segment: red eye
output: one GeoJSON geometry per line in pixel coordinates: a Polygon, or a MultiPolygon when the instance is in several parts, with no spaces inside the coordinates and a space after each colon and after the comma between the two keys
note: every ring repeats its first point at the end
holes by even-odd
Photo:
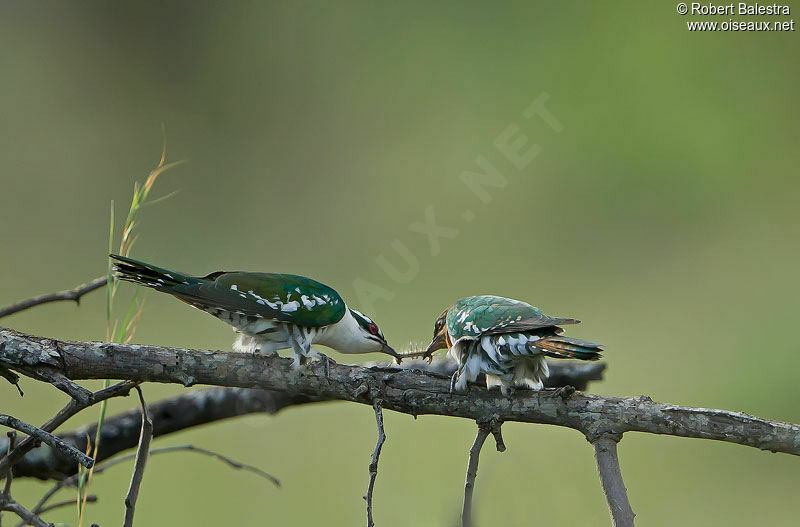
{"type": "Polygon", "coordinates": [[[374,323],[370,323],[368,326],[368,330],[372,335],[379,336],[379,330],[378,326],[374,323]]]}

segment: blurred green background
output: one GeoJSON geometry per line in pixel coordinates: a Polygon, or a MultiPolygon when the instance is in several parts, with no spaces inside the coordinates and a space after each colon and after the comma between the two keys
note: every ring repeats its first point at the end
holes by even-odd
{"type": "MultiPolygon", "coordinates": [[[[118,216],[127,208],[134,179],[142,181],[161,153],[161,122],[167,126],[168,160],[189,160],[159,179],[153,197],[179,190],[178,195],[144,210],[133,256],[198,275],[222,268],[308,274],[337,288],[353,307],[367,310],[397,347],[428,339],[435,317],[456,298],[488,292],[527,300],[555,314],[584,320],[571,334],[607,344],[608,377],[591,391],[620,396],[647,394],[660,401],[737,410],[786,421],[800,422],[797,395],[798,191],[798,33],[689,33],[673,4],[389,2],[83,3],[3,2],[0,12],[0,181],[0,304],[76,285],[104,273],[110,200],[116,200],[118,216]],[[512,124],[542,151],[526,168],[518,170],[494,147],[496,138],[512,124]],[[508,181],[483,203],[459,178],[482,156],[508,181]],[[433,256],[426,237],[408,229],[430,206],[438,224],[458,229],[433,256]],[[560,133],[523,110],[541,94],[550,94],[546,106],[564,127],[560,133]],[[405,247],[415,263],[405,277],[387,274],[383,258],[402,275],[409,266],[392,245],[405,247]],[[380,287],[380,298],[365,300],[356,283],[380,287]]],[[[364,525],[363,495],[376,431],[371,407],[331,403],[229,421],[157,440],[155,446],[190,443],[232,455],[280,477],[283,489],[189,453],[158,457],[149,464],[137,512],[139,525],[364,525]]],[[[768,514],[772,525],[796,524],[797,458],[714,442],[628,433],[619,447],[623,472],[640,525],[754,525],[768,514]]],[[[475,503],[478,525],[609,525],[608,514],[588,442],[573,430],[511,424],[504,427],[508,452],[483,451],[475,503]]],[[[386,414],[387,435],[374,498],[379,525],[455,525],[474,424],[462,420],[386,414]]],[[[150,291],[135,342],[228,350],[234,334],[218,320],[150,291]]],[[[58,338],[100,340],[104,335],[104,294],[94,292],[79,305],[51,304],[2,320],[7,327],[58,338]]],[[[25,398],[0,383],[0,410],[39,424],[66,401],[61,392],[25,379],[25,398]]],[[[88,521],[110,526],[120,522],[130,470],[119,466],[95,479],[88,521]]],[[[48,486],[21,479],[14,484],[17,499],[30,505],[48,486]]],[[[150,401],[185,391],[182,387],[146,385],[150,401]]],[[[74,510],[64,508],[46,519],[75,524],[74,510]]],[[[97,416],[91,410],[70,422],[70,429],[97,416]]],[[[130,399],[114,401],[111,412],[135,405],[130,399]]],[[[338,360],[377,360],[378,356],[334,357],[338,360]]]]}

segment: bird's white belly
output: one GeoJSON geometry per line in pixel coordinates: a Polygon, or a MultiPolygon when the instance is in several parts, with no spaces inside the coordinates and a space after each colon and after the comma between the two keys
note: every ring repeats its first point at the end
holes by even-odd
{"type": "Polygon", "coordinates": [[[456,389],[462,392],[466,387],[466,383],[475,381],[480,372],[486,375],[487,387],[499,386],[504,393],[512,386],[522,386],[536,390],[541,389],[545,378],[549,375],[547,364],[541,351],[536,348],[534,344],[540,337],[523,333],[485,336],[480,338],[461,338],[448,352],[459,363],[459,373],[456,389]]]}

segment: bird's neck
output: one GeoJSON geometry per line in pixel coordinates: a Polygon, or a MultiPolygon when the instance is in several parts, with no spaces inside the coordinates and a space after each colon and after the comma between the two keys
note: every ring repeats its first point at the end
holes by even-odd
{"type": "Polygon", "coordinates": [[[314,337],[314,342],[321,344],[334,349],[342,353],[361,353],[360,348],[364,341],[360,327],[348,308],[346,308],[343,318],[336,323],[319,329],[314,337]]]}

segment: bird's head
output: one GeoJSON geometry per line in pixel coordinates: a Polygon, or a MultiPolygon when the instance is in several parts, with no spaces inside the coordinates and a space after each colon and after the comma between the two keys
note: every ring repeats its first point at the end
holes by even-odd
{"type": "Polygon", "coordinates": [[[389,346],[383,334],[375,322],[362,313],[351,308],[349,308],[350,313],[357,323],[359,330],[360,343],[361,352],[379,352],[388,354],[393,356],[399,365],[401,358],[393,348],[389,346]]]}
{"type": "Polygon", "coordinates": [[[434,326],[433,339],[426,349],[422,357],[430,362],[432,359],[432,354],[437,350],[449,347],[446,319],[450,308],[447,308],[437,319],[434,326]]]}

